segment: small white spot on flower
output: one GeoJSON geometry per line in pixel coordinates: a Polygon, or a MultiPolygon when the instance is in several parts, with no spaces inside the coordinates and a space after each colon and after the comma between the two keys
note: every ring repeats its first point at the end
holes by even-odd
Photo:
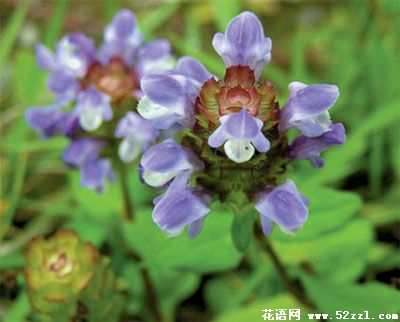
{"type": "Polygon", "coordinates": [[[251,159],[254,154],[255,150],[254,146],[249,142],[251,141],[243,140],[236,140],[230,139],[232,140],[227,140],[225,144],[224,143],[224,148],[225,152],[229,159],[230,159],[236,163],[242,163],[247,161],[251,159]]]}
{"type": "Polygon", "coordinates": [[[103,121],[103,119],[102,110],[98,108],[84,108],[81,112],[79,116],[79,121],[82,128],[87,131],[94,131],[98,129],[101,125],[103,121]]]}
{"type": "Polygon", "coordinates": [[[140,115],[146,119],[155,119],[166,115],[170,113],[169,109],[166,108],[162,106],[155,104],[152,102],[150,100],[147,96],[144,96],[139,102],[137,108],[138,111],[140,115]]]}

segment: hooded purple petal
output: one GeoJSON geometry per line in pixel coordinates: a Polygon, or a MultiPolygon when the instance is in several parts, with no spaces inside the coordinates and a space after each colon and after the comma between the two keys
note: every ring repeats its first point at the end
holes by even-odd
{"type": "Polygon", "coordinates": [[[102,141],[90,138],[83,138],[74,140],[68,145],[63,154],[63,159],[68,166],[75,167],[83,167],[84,163],[91,159],[97,159],[100,152],[104,145],[104,142],[102,141]]]}
{"type": "Polygon", "coordinates": [[[42,44],[39,44],[35,46],[36,58],[37,63],[40,68],[46,70],[53,70],[56,66],[56,60],[54,55],[47,47],[42,44]]]}
{"type": "Polygon", "coordinates": [[[193,58],[187,56],[185,57],[180,58],[177,64],[177,71],[182,74],[196,81],[201,85],[214,76],[200,63],[200,62],[193,58]]]}
{"type": "Polygon", "coordinates": [[[206,216],[209,211],[208,205],[209,199],[206,195],[194,191],[187,187],[188,174],[182,174],[174,179],[167,191],[157,202],[152,214],[154,222],[163,230],[172,235],[175,235],[183,230],[185,226],[193,224],[198,227],[192,227],[193,230],[189,233],[193,236],[196,233],[198,233],[200,227],[197,226],[202,218],[206,216]]]}
{"type": "Polygon", "coordinates": [[[81,169],[81,186],[92,189],[100,193],[105,191],[104,187],[106,180],[113,182],[114,180],[114,175],[112,169],[110,160],[106,159],[91,159],[86,162],[81,169]]]}
{"type": "Polygon", "coordinates": [[[339,95],[339,91],[337,87],[333,85],[323,84],[310,85],[308,86],[299,82],[294,82],[289,85],[290,93],[291,91],[289,98],[281,112],[281,117],[279,126],[279,130],[282,132],[286,131],[292,128],[296,128],[302,131],[305,136],[312,137],[318,136],[329,130],[331,123],[328,111],[336,101],[339,95]]]}
{"type": "Polygon", "coordinates": [[[65,69],[77,77],[82,77],[86,74],[87,70],[90,65],[95,59],[96,50],[95,48],[94,41],[86,36],[82,33],[78,32],[74,32],[65,36],[57,43],[56,48],[55,54],[56,58],[56,63],[58,68],[65,69]]]}
{"type": "Polygon", "coordinates": [[[324,164],[323,160],[319,157],[321,152],[332,146],[337,145],[344,144],[346,140],[345,128],[341,123],[330,125],[330,130],[326,132],[319,136],[310,138],[304,135],[299,136],[290,144],[289,149],[289,158],[294,159],[309,159],[313,163],[314,167],[322,167],[324,164]]]}
{"type": "Polygon", "coordinates": [[[79,89],[79,85],[75,77],[70,73],[65,70],[58,69],[51,73],[47,81],[48,89],[53,92],[56,96],[56,105],[63,105],[67,104],[72,101],[75,97],[79,89]]]}
{"type": "Polygon", "coordinates": [[[162,143],[154,146],[147,150],[142,157],[140,164],[143,169],[143,178],[146,183],[152,186],[162,186],[180,173],[185,171],[187,172],[191,172],[199,170],[203,167],[203,163],[191,152],[175,142],[170,138],[162,143]]]}
{"type": "Polygon", "coordinates": [[[40,133],[42,137],[46,138],[54,135],[59,133],[59,122],[65,114],[60,108],[56,107],[33,107],[28,110],[25,114],[25,118],[30,127],[36,130],[40,133]]]}
{"type": "Polygon", "coordinates": [[[171,54],[171,47],[168,41],[163,39],[157,39],[143,46],[138,49],[137,60],[136,66],[135,66],[137,74],[141,78],[146,75],[154,74],[162,72],[166,70],[171,70],[175,65],[175,61],[171,54]]]}
{"type": "Polygon", "coordinates": [[[227,67],[234,66],[245,66],[249,67],[255,71],[256,78],[258,78],[265,64],[269,63],[271,59],[271,53],[272,43],[270,38],[265,38],[262,24],[256,15],[250,12],[244,12],[232,19],[227,28],[225,34],[218,33],[214,36],[212,44],[216,51],[223,59],[227,67]]]}
{"type": "Polygon", "coordinates": [[[153,120],[156,128],[163,129],[167,129],[176,123],[191,128],[194,122],[194,91],[192,82],[188,79],[181,75],[175,74],[157,74],[143,77],[141,81],[141,88],[145,96],[140,101],[137,108],[139,113],[145,118],[153,120]]]}
{"type": "Polygon", "coordinates": [[[99,51],[98,57],[103,64],[107,64],[110,58],[115,57],[122,57],[128,65],[132,64],[134,55],[143,38],[138,29],[135,16],[129,9],[123,9],[116,14],[112,22],[105,27],[104,32],[104,42],[99,51]]]}
{"type": "MultiPolygon", "coordinates": [[[[293,181],[292,182],[289,178],[284,184],[273,189],[268,189],[258,194],[255,208],[259,212],[261,216],[266,218],[278,224],[284,232],[290,233],[300,228],[306,220],[308,216],[308,210],[303,196],[298,191],[293,181]]],[[[268,233],[270,230],[269,225],[269,221],[262,218],[263,230],[268,233]]]]}

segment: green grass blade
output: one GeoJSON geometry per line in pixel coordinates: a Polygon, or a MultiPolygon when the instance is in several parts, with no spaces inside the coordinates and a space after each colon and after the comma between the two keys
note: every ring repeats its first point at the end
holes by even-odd
{"type": "Polygon", "coordinates": [[[17,39],[24,22],[29,6],[29,1],[25,0],[20,4],[14,13],[9,22],[0,40],[0,69],[1,71],[10,54],[15,42],[17,39]]]}

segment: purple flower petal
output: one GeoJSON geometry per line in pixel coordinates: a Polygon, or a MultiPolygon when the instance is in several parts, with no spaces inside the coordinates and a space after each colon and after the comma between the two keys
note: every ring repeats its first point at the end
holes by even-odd
{"type": "Polygon", "coordinates": [[[279,126],[279,130],[282,132],[286,131],[292,128],[296,128],[302,131],[305,136],[312,137],[318,136],[329,130],[331,123],[328,111],[336,101],[339,95],[338,89],[335,85],[322,84],[310,85],[308,86],[299,82],[294,82],[289,85],[291,93],[289,98],[281,112],[281,117],[279,126]]]}
{"type": "Polygon", "coordinates": [[[231,160],[237,163],[245,162],[251,159],[255,151],[254,147],[260,152],[266,152],[270,149],[270,144],[268,140],[261,131],[263,124],[263,122],[257,118],[253,117],[244,107],[240,112],[233,114],[226,115],[220,118],[221,124],[211,135],[208,140],[208,144],[213,148],[217,148],[225,143],[224,148],[226,154],[231,160]]]}
{"type": "Polygon", "coordinates": [[[216,51],[223,59],[227,67],[234,66],[247,66],[254,70],[256,78],[258,78],[265,64],[270,63],[272,43],[270,38],[265,38],[262,24],[256,15],[250,12],[244,12],[232,19],[226,30],[225,35],[218,33],[214,36],[212,44],[216,51]]]}
{"type": "Polygon", "coordinates": [[[304,135],[299,136],[290,144],[289,149],[289,158],[294,159],[310,159],[314,166],[319,168],[323,166],[324,162],[319,156],[321,152],[332,146],[337,145],[344,144],[346,140],[345,128],[341,123],[330,125],[330,130],[326,132],[319,136],[310,138],[304,135]]]}
{"type": "Polygon", "coordinates": [[[147,150],[143,155],[140,163],[143,169],[143,179],[148,184],[155,187],[163,185],[182,172],[191,172],[199,170],[203,167],[203,163],[187,149],[176,143],[171,138],[162,143],[154,146],[147,150]]]}
{"type": "Polygon", "coordinates": [[[96,51],[94,41],[86,36],[82,33],[78,32],[74,32],[64,36],[56,46],[56,62],[59,68],[63,69],[65,68],[75,76],[78,77],[83,77],[86,73],[88,68],[95,58],[96,51]]]}
{"type": "MultiPolygon", "coordinates": [[[[266,218],[278,224],[284,232],[291,233],[300,228],[306,220],[308,216],[308,210],[304,201],[304,197],[299,193],[293,181],[288,179],[284,184],[273,189],[268,188],[257,196],[257,200],[255,208],[259,212],[261,216],[266,218]]],[[[264,227],[263,230],[268,233],[270,230],[268,221],[262,218],[262,222],[264,227]]]]}
{"type": "Polygon", "coordinates": [[[133,59],[137,48],[143,40],[143,37],[138,29],[135,16],[129,9],[123,9],[116,14],[112,22],[104,28],[104,39],[105,43],[99,48],[98,57],[103,64],[107,64],[112,57],[121,57],[129,65],[133,64],[133,59]]]}
{"type": "Polygon", "coordinates": [[[157,39],[138,49],[136,68],[139,78],[141,78],[146,75],[154,74],[162,72],[166,70],[172,69],[175,65],[175,61],[171,54],[171,47],[168,41],[163,39],[157,39]]]}
{"type": "Polygon", "coordinates": [[[112,169],[110,160],[106,159],[91,159],[86,162],[81,169],[81,186],[92,189],[100,193],[105,191],[104,185],[106,180],[113,182],[114,180],[114,175],[112,169]]]}
{"type": "Polygon", "coordinates": [[[53,92],[56,96],[56,105],[64,105],[70,103],[74,99],[79,88],[79,85],[75,77],[70,73],[64,70],[58,70],[54,71],[48,78],[47,83],[49,90],[53,92]]]}
{"type": "MultiPolygon", "coordinates": [[[[198,226],[198,220],[199,220],[206,216],[209,211],[207,204],[209,200],[205,195],[199,195],[194,191],[187,187],[188,175],[185,173],[175,178],[165,194],[157,202],[153,211],[153,220],[160,228],[170,234],[176,234],[182,231],[185,226],[193,224],[198,226]]],[[[197,226],[195,230],[191,232],[192,234],[198,230],[197,226]]]]}
{"type": "Polygon", "coordinates": [[[141,83],[141,88],[145,95],[140,101],[137,107],[138,111],[144,118],[153,120],[156,128],[162,129],[166,129],[176,123],[191,128],[194,122],[194,114],[193,85],[190,80],[181,75],[163,74],[149,75],[142,78],[141,83]]]}
{"type": "Polygon", "coordinates": [[[107,121],[111,120],[113,115],[112,110],[110,104],[110,97],[106,94],[99,91],[93,87],[91,87],[86,90],[78,93],[77,98],[77,103],[74,111],[79,117],[79,121],[82,128],[87,131],[93,131],[99,128],[103,121],[107,121]]]}
{"type": "Polygon", "coordinates": [[[47,47],[42,44],[39,44],[35,46],[36,58],[37,63],[40,68],[46,70],[52,70],[55,68],[56,64],[56,60],[54,55],[47,47]]]}
{"type": "Polygon", "coordinates": [[[83,167],[84,163],[91,159],[97,159],[100,152],[104,145],[105,142],[91,138],[82,138],[80,139],[74,140],[68,145],[63,154],[63,159],[66,164],[72,167],[83,167]]]}
{"type": "Polygon", "coordinates": [[[133,161],[138,156],[140,152],[146,150],[148,146],[151,142],[155,141],[158,135],[158,131],[153,126],[152,122],[143,118],[134,112],[128,112],[127,115],[119,120],[114,136],[118,138],[124,138],[120,144],[118,152],[121,159],[122,160],[127,163],[133,161]]]}
{"type": "Polygon", "coordinates": [[[28,110],[25,114],[26,120],[30,127],[36,130],[45,138],[53,136],[59,132],[59,122],[63,117],[65,113],[61,111],[61,109],[57,107],[33,107],[28,110]]]}
{"type": "Polygon", "coordinates": [[[214,76],[201,64],[201,63],[194,59],[190,57],[187,56],[185,57],[180,58],[177,64],[177,70],[184,75],[196,81],[201,85],[214,76]]]}

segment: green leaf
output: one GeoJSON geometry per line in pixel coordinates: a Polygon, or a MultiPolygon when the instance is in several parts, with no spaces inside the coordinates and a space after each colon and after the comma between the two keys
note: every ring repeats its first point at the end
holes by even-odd
{"type": "Polygon", "coordinates": [[[134,222],[123,226],[126,241],[130,247],[140,254],[143,259],[143,264],[147,267],[159,267],[172,268],[183,271],[206,273],[221,271],[237,266],[241,256],[232,244],[231,237],[229,229],[233,218],[229,214],[212,212],[208,215],[204,223],[202,231],[196,238],[190,239],[184,234],[178,237],[168,238],[156,225],[151,218],[151,210],[143,211],[138,212],[137,216],[134,222]]]}
{"type": "Polygon", "coordinates": [[[5,322],[21,322],[26,321],[26,317],[27,317],[30,311],[30,306],[27,293],[23,290],[22,290],[20,294],[17,298],[13,303],[2,321],[5,322]]]}
{"type": "Polygon", "coordinates": [[[27,13],[29,6],[29,1],[25,0],[20,3],[17,8],[14,12],[7,26],[4,31],[2,36],[0,40],[0,69],[1,71],[9,56],[16,40],[23,25],[25,17],[27,13]]]}
{"type": "Polygon", "coordinates": [[[179,0],[174,2],[168,2],[158,6],[155,10],[148,14],[144,17],[139,17],[139,23],[140,29],[143,34],[149,38],[151,38],[151,35],[154,30],[159,27],[167,21],[174,12],[178,9],[180,5],[179,0]]]}
{"type": "Polygon", "coordinates": [[[363,272],[367,261],[367,254],[373,242],[373,233],[371,225],[366,220],[355,220],[344,226],[339,230],[324,234],[316,238],[309,240],[304,240],[298,239],[296,235],[289,240],[284,240],[274,233],[272,235],[273,244],[282,261],[290,265],[298,265],[306,263],[310,265],[316,274],[325,276],[331,280],[342,281],[354,280],[363,272]]]}
{"type": "Polygon", "coordinates": [[[232,240],[237,250],[243,253],[247,250],[253,238],[253,226],[255,219],[255,212],[253,212],[240,215],[238,214],[235,215],[231,228],[232,240]]]}
{"type": "Polygon", "coordinates": [[[377,318],[378,314],[383,313],[398,313],[400,298],[400,292],[387,285],[374,282],[366,283],[361,285],[330,282],[322,279],[303,274],[302,279],[307,292],[313,301],[315,302],[319,309],[333,316],[334,316],[337,310],[347,310],[352,313],[361,313],[367,310],[371,318],[377,318]]]}

